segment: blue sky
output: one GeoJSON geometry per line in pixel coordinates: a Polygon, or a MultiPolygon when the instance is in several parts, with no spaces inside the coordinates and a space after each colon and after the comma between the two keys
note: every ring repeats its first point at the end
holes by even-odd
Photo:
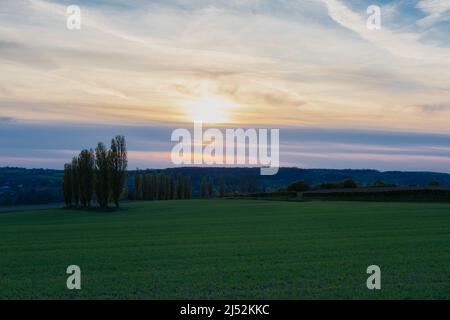
{"type": "Polygon", "coordinates": [[[97,141],[108,141],[114,134],[125,133],[128,139],[131,167],[166,167],[172,165],[167,155],[171,148],[170,133],[175,128],[191,126],[197,116],[234,127],[260,127],[281,128],[281,163],[288,166],[332,168],[372,168],[384,170],[424,170],[449,172],[450,152],[450,0],[347,1],[341,0],[236,0],[92,1],[84,0],[66,1],[18,0],[1,3],[0,12],[0,165],[59,168],[81,148],[93,147],[97,141]],[[81,7],[82,29],[73,31],[66,29],[67,7],[70,3],[81,7]],[[371,30],[366,27],[367,15],[366,10],[369,5],[381,6],[381,30],[371,30]]]}

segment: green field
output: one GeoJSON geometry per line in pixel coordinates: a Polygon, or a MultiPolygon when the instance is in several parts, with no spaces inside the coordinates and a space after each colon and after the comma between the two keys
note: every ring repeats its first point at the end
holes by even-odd
{"type": "Polygon", "coordinates": [[[125,204],[125,210],[114,213],[87,212],[56,209],[32,212],[0,213],[0,298],[65,299],[277,299],[450,299],[450,204],[415,203],[323,202],[293,202],[234,200],[193,200],[187,201],[144,202],[125,204]],[[71,264],[80,265],[82,272],[82,291],[69,291],[66,287],[66,267],[71,264]],[[381,266],[382,275],[382,290],[370,292],[366,287],[366,268],[373,264],[381,266]]]}

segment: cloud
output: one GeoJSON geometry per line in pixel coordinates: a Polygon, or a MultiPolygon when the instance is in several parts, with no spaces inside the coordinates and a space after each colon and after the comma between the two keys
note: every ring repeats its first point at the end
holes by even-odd
{"type": "Polygon", "coordinates": [[[16,120],[15,118],[11,117],[6,117],[0,116],[0,125],[3,125],[4,126],[9,124],[13,124],[16,120]]]}
{"type": "Polygon", "coordinates": [[[424,112],[429,113],[442,112],[450,110],[450,105],[448,104],[427,104],[418,106],[424,112]]]}
{"type": "Polygon", "coordinates": [[[420,35],[412,32],[396,32],[383,25],[380,30],[371,30],[366,27],[367,16],[353,11],[341,1],[335,0],[321,0],[326,4],[330,17],[344,27],[356,33],[364,39],[376,45],[380,48],[389,52],[395,56],[409,59],[413,59],[421,61],[426,60],[430,63],[441,63],[450,64],[450,49],[431,45],[426,45],[420,42],[420,35]]]}
{"type": "Polygon", "coordinates": [[[427,16],[417,21],[417,24],[421,26],[429,26],[439,22],[450,20],[450,0],[421,0],[417,3],[416,7],[425,13],[427,16]]]}

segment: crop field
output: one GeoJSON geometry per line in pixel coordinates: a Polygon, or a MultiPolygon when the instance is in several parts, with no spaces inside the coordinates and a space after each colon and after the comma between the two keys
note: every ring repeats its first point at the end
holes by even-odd
{"type": "Polygon", "coordinates": [[[437,203],[304,202],[259,201],[253,200],[192,200],[188,201],[140,202],[124,204],[124,210],[117,212],[100,212],[57,209],[23,212],[0,213],[0,299],[450,299],[450,204],[437,203]],[[68,265],[78,265],[81,269],[81,290],[68,290],[66,285],[68,265]],[[366,268],[371,265],[378,265],[381,269],[381,290],[368,290],[366,268]]]}

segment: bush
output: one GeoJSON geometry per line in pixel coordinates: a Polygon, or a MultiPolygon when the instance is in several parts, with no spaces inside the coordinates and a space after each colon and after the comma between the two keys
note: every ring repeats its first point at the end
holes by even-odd
{"type": "Polygon", "coordinates": [[[310,187],[308,183],[304,181],[298,181],[291,184],[287,187],[287,191],[292,192],[301,192],[310,190],[310,187]]]}
{"type": "Polygon", "coordinates": [[[353,180],[352,179],[348,179],[346,180],[334,183],[322,183],[319,187],[319,189],[349,189],[356,188],[358,187],[357,183],[353,180]]]}
{"type": "Polygon", "coordinates": [[[371,184],[370,187],[385,187],[387,186],[385,182],[382,180],[377,180],[371,184]]]}
{"type": "Polygon", "coordinates": [[[342,182],[342,187],[346,189],[355,188],[359,187],[358,186],[357,183],[353,180],[351,179],[349,179],[342,182]]]}
{"type": "Polygon", "coordinates": [[[323,190],[330,189],[336,189],[339,187],[336,184],[332,183],[323,183],[318,187],[321,189],[325,189],[323,190]]]}
{"type": "Polygon", "coordinates": [[[437,181],[430,181],[428,184],[429,187],[441,187],[441,183],[437,181]]]}

